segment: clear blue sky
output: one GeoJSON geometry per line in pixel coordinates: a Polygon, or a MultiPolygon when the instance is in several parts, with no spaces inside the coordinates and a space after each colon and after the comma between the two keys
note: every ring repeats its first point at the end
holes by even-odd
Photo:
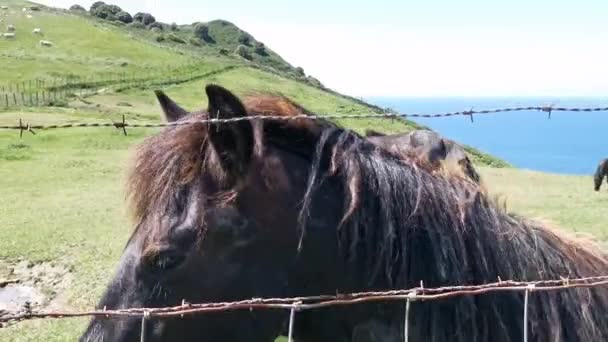
{"type": "MultiPolygon", "coordinates": [[[[187,23],[221,18],[234,22],[286,58],[334,89],[358,96],[390,95],[415,96],[470,96],[519,95],[586,96],[608,95],[608,0],[530,0],[492,1],[488,0],[420,1],[397,0],[355,1],[306,0],[302,1],[256,0],[213,0],[107,0],[131,12],[149,11],[161,21],[187,23]]],[[[42,0],[48,4],[65,8],[79,0],[42,0]]],[[[88,6],[94,1],[82,0],[81,5],[88,6]]]]}

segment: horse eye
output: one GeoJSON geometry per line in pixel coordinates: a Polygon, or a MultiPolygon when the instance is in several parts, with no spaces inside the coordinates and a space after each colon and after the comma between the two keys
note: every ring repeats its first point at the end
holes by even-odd
{"type": "Polygon", "coordinates": [[[177,267],[184,261],[185,258],[186,257],[173,251],[163,251],[156,255],[152,260],[150,265],[154,270],[159,271],[167,271],[173,269],[177,267]]]}

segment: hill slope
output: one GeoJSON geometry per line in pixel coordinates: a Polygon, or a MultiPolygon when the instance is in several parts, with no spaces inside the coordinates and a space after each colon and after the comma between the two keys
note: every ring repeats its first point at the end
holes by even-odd
{"type": "MultiPolygon", "coordinates": [[[[34,89],[43,93],[59,84],[67,84],[63,95],[73,99],[73,93],[82,95],[82,88],[104,91],[103,95],[89,101],[89,111],[117,114],[122,113],[144,115],[144,111],[156,113],[152,106],[126,108],[118,106],[104,108],[104,97],[119,92],[123,103],[144,96],[148,103],[154,103],[151,89],[178,86],[177,96],[202,96],[200,81],[216,81],[241,92],[262,91],[280,93],[293,98],[312,110],[322,113],[346,113],[350,114],[380,112],[380,108],[324,88],[317,80],[304,74],[302,69],[295,68],[262,43],[230,22],[220,20],[186,25],[152,24],[145,26],[141,23],[129,24],[98,18],[82,11],[61,10],[37,5],[38,10],[32,11],[33,3],[20,0],[3,0],[9,10],[0,10],[3,31],[8,24],[15,27],[15,38],[0,38],[0,94],[15,100],[14,105],[35,105],[40,102],[18,103],[19,94],[10,93],[34,79],[42,79],[47,88],[34,89]],[[53,46],[47,48],[38,42],[43,39],[53,42],[53,46]],[[201,26],[205,28],[204,38],[198,32],[201,26]],[[246,58],[236,52],[245,49],[246,58]],[[41,29],[42,34],[33,34],[35,28],[41,29]]],[[[351,120],[341,123],[359,131],[373,124],[375,128],[389,132],[403,132],[419,127],[412,122],[403,120],[351,120]]],[[[507,166],[504,162],[473,149],[468,149],[475,162],[497,166],[507,166]]],[[[82,108],[82,103],[72,101],[70,105],[82,108]]]]}

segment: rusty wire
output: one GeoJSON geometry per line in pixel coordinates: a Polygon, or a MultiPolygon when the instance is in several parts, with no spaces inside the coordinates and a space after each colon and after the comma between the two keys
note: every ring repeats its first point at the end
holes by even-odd
{"type": "Polygon", "coordinates": [[[510,280],[480,285],[468,285],[427,288],[422,286],[405,290],[399,290],[372,292],[287,298],[257,298],[240,301],[193,304],[185,302],[178,306],[155,308],[134,308],[115,310],[70,311],[34,311],[0,316],[0,322],[13,322],[44,318],[63,318],[92,316],[109,318],[134,317],[145,319],[153,318],[158,319],[223,311],[247,310],[293,310],[296,306],[298,311],[382,301],[422,301],[437,300],[460,296],[477,295],[499,292],[538,292],[562,290],[578,288],[591,288],[603,286],[608,286],[608,276],[595,276],[580,278],[523,282],[510,280]]]}
{"type": "Polygon", "coordinates": [[[336,119],[391,119],[400,118],[404,119],[411,118],[437,118],[461,116],[468,116],[473,123],[473,115],[483,115],[507,112],[536,111],[548,113],[549,120],[552,112],[608,112],[608,107],[564,107],[542,106],[529,106],[527,107],[517,107],[483,110],[470,110],[455,112],[451,112],[432,114],[413,114],[389,112],[381,113],[337,115],[333,114],[312,116],[308,115],[282,116],[272,115],[256,115],[224,119],[213,118],[205,119],[194,119],[171,122],[149,123],[127,123],[124,114],[121,121],[105,123],[101,122],[53,124],[51,125],[32,124],[26,123],[20,118],[18,125],[6,125],[0,126],[0,129],[13,130],[19,130],[21,135],[25,130],[35,134],[35,130],[60,129],[92,127],[113,127],[118,129],[122,129],[124,134],[127,134],[126,128],[152,128],[181,126],[199,123],[210,124],[231,123],[249,120],[282,120],[286,121],[304,119],[313,120],[336,119]]]}

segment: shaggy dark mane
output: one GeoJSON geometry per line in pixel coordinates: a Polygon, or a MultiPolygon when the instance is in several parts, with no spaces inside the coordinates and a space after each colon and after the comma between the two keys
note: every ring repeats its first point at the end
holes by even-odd
{"type": "MultiPolygon", "coordinates": [[[[348,131],[330,129],[324,131],[316,151],[327,151],[317,154],[311,169],[308,197],[304,201],[305,205],[311,205],[314,190],[324,182],[333,180],[342,184],[345,199],[343,224],[338,231],[345,259],[350,261],[352,272],[357,276],[362,288],[410,288],[419,286],[421,280],[429,287],[463,284],[494,282],[498,279],[535,280],[608,274],[608,257],[590,242],[571,238],[540,223],[504,212],[475,185],[454,177],[440,177],[369,146],[367,142],[348,131]]],[[[416,322],[412,323],[417,331],[413,335],[436,341],[489,341],[500,337],[499,341],[520,340],[522,335],[521,315],[523,302],[521,294],[501,294],[445,301],[444,305],[430,304],[417,304],[416,322]]],[[[608,293],[603,289],[535,294],[529,307],[532,341],[599,341],[608,338],[608,322],[605,318],[608,307],[608,293]]],[[[302,213],[309,215],[309,209],[305,206],[302,213]]]]}

